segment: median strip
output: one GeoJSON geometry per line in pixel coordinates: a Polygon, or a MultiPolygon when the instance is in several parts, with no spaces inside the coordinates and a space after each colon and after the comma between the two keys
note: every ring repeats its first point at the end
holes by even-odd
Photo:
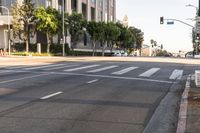
{"type": "Polygon", "coordinates": [[[44,100],[50,98],[63,93],[64,92],[58,92],[56,93],[55,93],[45,96],[39,99],[44,100]]]}

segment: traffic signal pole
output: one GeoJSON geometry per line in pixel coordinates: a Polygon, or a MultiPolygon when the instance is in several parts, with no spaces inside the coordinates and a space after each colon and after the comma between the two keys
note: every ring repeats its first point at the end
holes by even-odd
{"type": "Polygon", "coordinates": [[[195,41],[196,45],[196,49],[195,52],[196,50],[196,55],[200,54],[199,53],[199,50],[198,50],[200,38],[199,37],[199,24],[200,10],[200,0],[199,1],[199,5],[197,13],[198,11],[197,15],[196,20],[196,30],[195,28],[196,32],[196,36],[195,34],[196,40],[195,41]]]}
{"type": "Polygon", "coordinates": [[[199,0],[199,4],[198,11],[198,16],[200,16],[200,0],[199,0]]]}

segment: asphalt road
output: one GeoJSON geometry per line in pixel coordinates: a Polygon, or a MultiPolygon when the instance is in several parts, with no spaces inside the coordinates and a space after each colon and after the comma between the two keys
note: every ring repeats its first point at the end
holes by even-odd
{"type": "Polygon", "coordinates": [[[142,132],[149,133],[174,133],[176,129],[180,97],[184,87],[186,78],[190,74],[194,73],[195,70],[199,69],[197,65],[176,63],[148,62],[141,62],[137,61],[133,62],[123,61],[124,62],[117,61],[113,62],[109,61],[96,61],[84,62],[78,61],[74,62],[68,61],[51,63],[34,66],[24,64],[20,66],[18,65],[1,65],[0,72],[0,133],[138,133],[142,132]]]}

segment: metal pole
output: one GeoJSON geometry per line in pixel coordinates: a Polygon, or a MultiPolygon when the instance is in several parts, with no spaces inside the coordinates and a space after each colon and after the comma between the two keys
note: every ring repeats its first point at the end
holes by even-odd
{"type": "Polygon", "coordinates": [[[199,1],[199,5],[198,12],[198,16],[200,16],[200,0],[199,1]]]}
{"type": "Polygon", "coordinates": [[[62,27],[63,41],[63,56],[65,56],[65,35],[64,22],[64,15],[65,17],[64,13],[65,15],[64,6],[64,0],[62,0],[62,11],[63,9],[62,16],[62,27]]]}

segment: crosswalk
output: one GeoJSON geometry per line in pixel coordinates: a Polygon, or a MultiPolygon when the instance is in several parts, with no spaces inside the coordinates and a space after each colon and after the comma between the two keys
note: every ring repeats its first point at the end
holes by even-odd
{"type": "MultiPolygon", "coordinates": [[[[89,73],[93,74],[103,72],[103,74],[121,76],[125,76],[127,73],[129,77],[130,76],[131,76],[143,78],[153,78],[157,77],[155,75],[158,77],[160,71],[164,71],[164,68],[159,68],[155,67],[151,68],[145,68],[147,67],[141,69],[139,66],[126,66],[128,67],[117,65],[99,64],[78,64],[74,63],[70,64],[61,63],[57,64],[48,64],[40,66],[16,66],[4,68],[5,69],[3,72],[1,69],[0,74],[5,72],[5,71],[11,72],[7,70],[39,70],[50,71],[51,71],[55,70],[67,72],[74,72],[85,73],[89,73]],[[139,74],[138,72],[139,70],[139,74]]],[[[174,69],[176,70],[170,70],[170,74],[169,71],[168,69],[168,72],[165,74],[168,75],[168,80],[181,80],[184,72],[184,70],[174,69]]]]}
{"type": "Polygon", "coordinates": [[[88,65],[90,66],[79,67],[65,70],[63,71],[70,72],[71,72],[79,70],[91,68],[99,66],[100,65],[88,65]]]}
{"type": "Polygon", "coordinates": [[[156,73],[156,72],[160,70],[160,68],[152,68],[148,70],[147,71],[139,75],[141,77],[149,77],[156,73]]]}
{"type": "Polygon", "coordinates": [[[183,74],[183,70],[174,70],[169,79],[176,80],[174,79],[179,79],[180,80],[181,79],[183,74]]]}
{"type": "Polygon", "coordinates": [[[107,70],[118,67],[119,66],[107,66],[109,67],[105,67],[93,70],[87,72],[91,73],[94,73],[103,71],[107,70]]]}
{"type": "Polygon", "coordinates": [[[116,75],[121,75],[129,72],[138,68],[139,67],[129,67],[124,69],[123,69],[119,71],[117,71],[111,74],[116,75]]]}

